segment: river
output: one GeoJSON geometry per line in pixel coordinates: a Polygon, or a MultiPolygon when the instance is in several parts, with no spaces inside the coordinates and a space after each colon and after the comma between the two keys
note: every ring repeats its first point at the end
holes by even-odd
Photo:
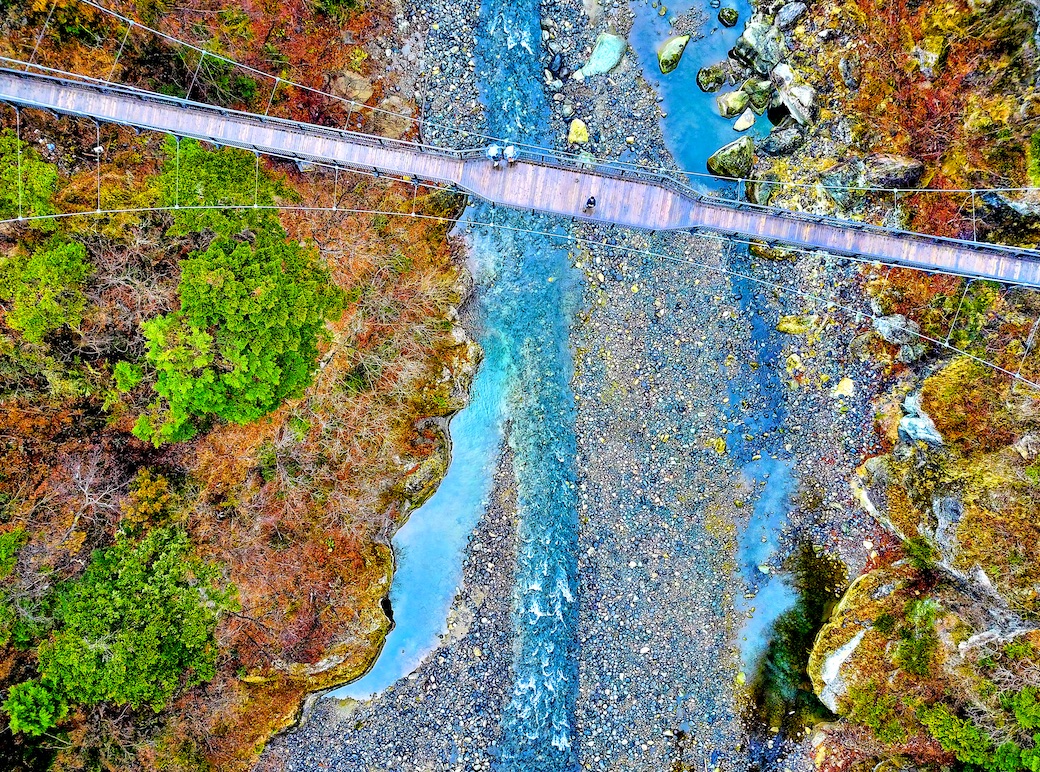
{"type": "MultiPolygon", "coordinates": [[[[452,421],[453,460],[438,491],[393,538],[398,564],[390,593],[396,623],[375,666],[365,677],[337,691],[334,696],[366,699],[413,671],[437,645],[460,580],[463,549],[486,504],[494,465],[505,440],[513,450],[518,500],[518,551],[513,603],[514,650],[512,696],[501,718],[500,760],[502,769],[532,772],[575,769],[573,730],[576,689],[576,516],[574,406],[569,332],[579,301],[578,276],[558,241],[522,231],[559,228],[543,218],[476,204],[459,224],[470,243],[470,267],[477,283],[470,316],[485,357],[472,389],[471,404],[452,421]],[[514,230],[489,229],[471,224],[493,220],[514,230]]],[[[776,432],[784,420],[775,376],[776,350],[761,324],[752,332],[758,360],[732,388],[731,405],[753,405],[753,435],[775,437],[754,461],[733,416],[734,455],[760,492],[748,529],[740,540],[740,572],[747,585],[762,592],[758,608],[743,633],[746,668],[762,650],[772,621],[794,598],[782,579],[767,578],[757,569],[773,548],[771,537],[786,515],[786,501],[795,483],[776,432]]],[[[656,48],[667,37],[669,24],[650,3],[636,0],[629,42],[649,83],[659,94],[665,115],[662,126],[668,148],[683,168],[702,172],[708,154],[735,137],[730,125],[714,113],[714,95],[703,94],[694,84],[698,68],[724,58],[741,28],[726,29],[714,21],[714,11],[703,1],[678,3],[670,12],[677,15],[698,7],[712,15],[703,37],[690,43],[678,70],[665,77],[657,71],[656,48]]],[[[496,79],[480,84],[490,135],[551,146],[549,110],[541,80],[539,5],[533,0],[484,0],[477,42],[478,72],[495,72],[496,79]]],[[[751,287],[733,284],[744,311],[759,320],[751,287]]],[[[751,9],[742,1],[736,5],[744,19],[751,9]]]]}

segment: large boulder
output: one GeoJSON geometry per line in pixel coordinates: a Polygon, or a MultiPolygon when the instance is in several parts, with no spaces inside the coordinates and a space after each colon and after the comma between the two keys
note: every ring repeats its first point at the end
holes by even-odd
{"type": "Polygon", "coordinates": [[[781,7],[777,13],[774,22],[776,27],[782,30],[787,30],[794,26],[798,19],[806,12],[807,8],[803,2],[796,1],[788,3],[781,7]]]}
{"type": "Polygon", "coordinates": [[[413,126],[413,108],[401,97],[395,95],[389,97],[378,104],[378,111],[373,114],[372,133],[396,139],[403,137],[413,126]]]}
{"type": "Polygon", "coordinates": [[[816,92],[812,87],[806,84],[797,84],[778,88],[777,92],[781,102],[787,107],[789,113],[799,125],[807,125],[815,119],[817,113],[816,92]]]}
{"type": "Polygon", "coordinates": [[[944,36],[926,36],[911,49],[911,57],[917,64],[923,76],[929,80],[934,79],[941,71],[945,64],[949,48],[947,40],[944,36]]]}
{"type": "Polygon", "coordinates": [[[735,26],[739,19],[739,13],[735,8],[729,7],[723,7],[718,12],[717,16],[718,20],[723,26],[731,28],[735,26]]]}
{"type": "Polygon", "coordinates": [[[748,95],[750,105],[756,114],[760,115],[764,113],[768,106],[773,94],[773,86],[770,80],[749,79],[742,85],[741,90],[748,95]]]}
{"type": "Polygon", "coordinates": [[[864,159],[863,179],[866,184],[872,187],[895,188],[914,188],[919,184],[924,172],[924,164],[918,160],[897,154],[872,154],[864,159]]]}
{"type": "Polygon", "coordinates": [[[910,320],[903,314],[891,314],[886,316],[876,317],[873,321],[873,326],[876,332],[887,342],[898,345],[902,345],[916,342],[921,328],[917,322],[910,320]]]}
{"type": "Polygon", "coordinates": [[[690,39],[689,35],[670,37],[659,49],[657,54],[660,71],[664,74],[672,73],[678,66],[684,51],[690,39]]]}
{"type": "Polygon", "coordinates": [[[371,98],[374,92],[373,84],[364,76],[349,70],[329,74],[326,90],[332,95],[360,103],[365,103],[371,98]]]}
{"type": "Polygon", "coordinates": [[[569,144],[585,144],[589,142],[590,137],[588,128],[583,120],[575,118],[570,122],[567,140],[569,144]]]}
{"type": "Polygon", "coordinates": [[[741,178],[748,176],[752,168],[754,160],[754,143],[749,137],[745,136],[733,142],[728,144],[716,151],[707,161],[707,167],[712,174],[722,177],[741,178]]]}
{"type": "Polygon", "coordinates": [[[777,156],[790,154],[805,143],[805,134],[797,127],[793,126],[782,128],[778,126],[773,129],[762,146],[762,151],[768,155],[777,156]]]}
{"type": "Polygon", "coordinates": [[[574,73],[580,78],[607,73],[619,64],[627,49],[627,43],[624,38],[608,33],[601,33],[597,38],[593,51],[587,63],[574,73]]]}
{"type": "Polygon", "coordinates": [[[778,28],[758,18],[750,21],[730,52],[732,58],[764,76],[769,74],[784,58],[786,49],[783,35],[778,28]]]}

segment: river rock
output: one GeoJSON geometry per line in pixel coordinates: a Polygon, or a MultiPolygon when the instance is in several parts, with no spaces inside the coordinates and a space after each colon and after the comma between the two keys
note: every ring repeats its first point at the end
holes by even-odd
{"type": "Polygon", "coordinates": [[[364,103],[371,98],[374,92],[373,84],[364,76],[349,70],[345,70],[330,75],[326,89],[331,94],[349,100],[364,103]]]}
{"type": "Polygon", "coordinates": [[[716,176],[738,178],[746,177],[750,173],[754,160],[754,142],[748,136],[744,136],[739,139],[722,147],[707,160],[707,166],[710,172],[716,176]]]}
{"type": "Polygon", "coordinates": [[[735,131],[742,132],[748,130],[755,124],[756,118],[754,111],[749,107],[741,114],[732,127],[735,131]]]}
{"type": "Polygon", "coordinates": [[[588,128],[585,122],[580,119],[575,118],[570,123],[567,140],[571,144],[584,144],[588,143],[590,138],[588,128]]]}
{"type": "Polygon", "coordinates": [[[804,143],[805,139],[803,132],[797,127],[782,128],[776,127],[771,132],[761,148],[765,154],[775,156],[790,154],[804,143]]]}
{"type": "Polygon", "coordinates": [[[920,325],[902,314],[892,314],[886,316],[878,317],[873,320],[873,326],[876,332],[887,342],[900,345],[916,342],[919,338],[915,333],[920,333],[920,325]]]}
{"type": "Polygon", "coordinates": [[[710,93],[717,91],[725,84],[729,73],[729,68],[728,63],[718,63],[700,69],[697,75],[697,84],[702,91],[710,93]]]}
{"type": "Polygon", "coordinates": [[[783,59],[786,53],[786,48],[782,34],[776,27],[756,18],[750,21],[730,52],[730,56],[737,61],[753,69],[761,75],[768,75],[783,59]]]}
{"type": "Polygon", "coordinates": [[[924,410],[921,404],[921,392],[914,392],[906,397],[902,406],[906,414],[900,420],[898,426],[898,433],[900,438],[910,442],[922,442],[934,446],[943,446],[944,440],[933,420],[924,410]]]}
{"type": "Polygon", "coordinates": [[[866,184],[873,187],[896,188],[912,188],[918,185],[924,173],[924,164],[916,159],[894,154],[872,154],[864,160],[863,180],[866,184]]]}
{"type": "Polygon", "coordinates": [[[747,107],[750,101],[748,96],[743,90],[740,90],[719,95],[716,100],[718,109],[721,116],[728,119],[740,115],[747,107]]]}
{"type": "Polygon", "coordinates": [[[749,79],[742,85],[741,90],[748,95],[751,108],[759,115],[763,114],[767,108],[771,99],[773,92],[773,86],[770,80],[765,80],[749,79]]]}
{"type": "Polygon", "coordinates": [[[816,116],[816,92],[810,85],[800,84],[781,87],[777,90],[780,100],[799,125],[808,125],[816,116]]]}
{"type": "Polygon", "coordinates": [[[559,75],[563,65],[562,53],[555,53],[550,62],[548,68],[551,73],[555,76],[559,75]]]}
{"type": "Polygon", "coordinates": [[[624,38],[608,33],[601,33],[597,38],[593,51],[587,63],[573,74],[581,79],[595,75],[607,73],[619,64],[627,49],[627,43],[624,38]]]}
{"type": "Polygon", "coordinates": [[[397,139],[405,135],[413,125],[413,108],[401,96],[393,95],[380,102],[378,106],[379,110],[373,114],[372,129],[374,134],[397,139]]]}
{"type": "Polygon", "coordinates": [[[686,46],[690,39],[690,35],[683,35],[670,38],[660,47],[657,53],[659,68],[664,75],[673,72],[678,66],[686,46]]]}
{"type": "Polygon", "coordinates": [[[842,57],[839,61],[839,71],[846,86],[849,90],[854,91],[858,89],[861,81],[861,66],[857,57],[852,56],[850,57],[842,57]]]}
{"type": "Polygon", "coordinates": [[[1031,462],[1040,456],[1040,435],[1030,432],[1020,437],[1012,446],[1012,447],[1024,461],[1031,462]]]}
{"type": "Polygon", "coordinates": [[[916,61],[923,76],[929,80],[934,79],[941,71],[944,66],[949,48],[946,38],[941,36],[925,36],[911,51],[911,58],[916,61]]]}
{"type": "Polygon", "coordinates": [[[795,22],[807,11],[806,5],[802,2],[790,2],[780,8],[776,15],[774,23],[776,27],[782,30],[787,30],[794,26],[795,22]]]}
{"type": "Polygon", "coordinates": [[[729,7],[725,7],[720,9],[717,15],[718,20],[723,26],[731,28],[735,26],[739,19],[739,13],[735,8],[729,7]]]}
{"type": "Polygon", "coordinates": [[[747,182],[745,189],[747,200],[752,203],[764,206],[768,205],[772,196],[779,188],[778,177],[774,174],[770,172],[762,176],[762,178],[747,182]]]}

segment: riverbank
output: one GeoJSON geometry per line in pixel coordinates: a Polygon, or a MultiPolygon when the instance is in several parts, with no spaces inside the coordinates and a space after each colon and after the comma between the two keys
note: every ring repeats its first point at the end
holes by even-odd
{"type": "Polygon", "coordinates": [[[446,632],[437,651],[407,677],[369,701],[319,699],[304,726],[273,741],[265,753],[264,768],[303,772],[324,768],[354,770],[490,769],[487,750],[497,742],[500,716],[510,692],[512,582],[515,563],[516,495],[511,452],[504,452],[497,465],[489,505],[466,547],[462,583],[448,616],[446,632]]]}

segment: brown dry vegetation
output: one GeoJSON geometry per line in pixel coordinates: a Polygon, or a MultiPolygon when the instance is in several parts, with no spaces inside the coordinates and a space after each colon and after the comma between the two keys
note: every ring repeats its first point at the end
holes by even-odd
{"type": "MultiPolygon", "coordinates": [[[[103,705],[77,711],[64,728],[69,747],[57,754],[56,769],[222,769],[247,769],[269,735],[292,721],[306,693],[354,678],[365,669],[389,626],[378,604],[390,586],[389,536],[436,485],[446,449],[443,420],[463,404],[463,388],[480,352],[457,332],[454,317],[467,289],[446,237],[461,202],[444,193],[343,173],[335,186],[331,176],[264,161],[265,172],[281,178],[302,202],[328,205],[338,188],[340,208],[426,214],[433,219],[334,212],[281,214],[290,238],[314,244],[350,301],[346,313],[332,325],[312,384],[303,396],[249,426],[218,425],[192,441],[156,450],[128,434],[140,405],[132,397],[115,399],[109,376],[113,359],[142,353],[141,322],[176,307],[180,260],[203,241],[164,239],[170,220],[165,214],[127,214],[87,220],[79,231],[94,269],[84,290],[88,304],[82,324],[34,347],[18,343],[16,332],[0,326],[7,378],[0,404],[0,500],[5,528],[24,527],[30,534],[9,584],[20,597],[43,597],[58,581],[81,574],[93,550],[110,543],[119,524],[182,523],[201,557],[220,566],[224,582],[237,588],[240,608],[221,619],[216,633],[221,652],[216,680],[182,693],[162,714],[151,716],[103,705]]],[[[345,38],[369,40],[388,24],[379,9],[339,18],[309,3],[114,4],[130,16],[270,72],[320,88],[327,72],[365,64],[345,38]]],[[[55,204],[62,211],[91,211],[97,204],[94,125],[26,112],[22,132],[62,174],[55,204]]],[[[57,0],[35,61],[107,78],[124,29],[72,0],[57,0]]],[[[103,126],[102,208],[140,206],[161,161],[161,139],[103,126]]],[[[116,79],[151,87],[172,85],[186,91],[198,60],[133,31],[119,60],[116,79]]],[[[263,110],[270,96],[269,83],[213,70],[206,60],[192,98],[263,110]]],[[[24,58],[52,7],[43,2],[9,9],[1,53],[24,58]]],[[[342,105],[281,86],[271,113],[342,125],[345,115],[342,105]]],[[[0,664],[6,685],[32,674],[32,654],[8,646],[0,664]]],[[[21,741],[6,732],[0,738],[0,759],[15,767],[21,741]]],[[[5,251],[34,232],[21,226],[3,234],[5,251]]]]}

